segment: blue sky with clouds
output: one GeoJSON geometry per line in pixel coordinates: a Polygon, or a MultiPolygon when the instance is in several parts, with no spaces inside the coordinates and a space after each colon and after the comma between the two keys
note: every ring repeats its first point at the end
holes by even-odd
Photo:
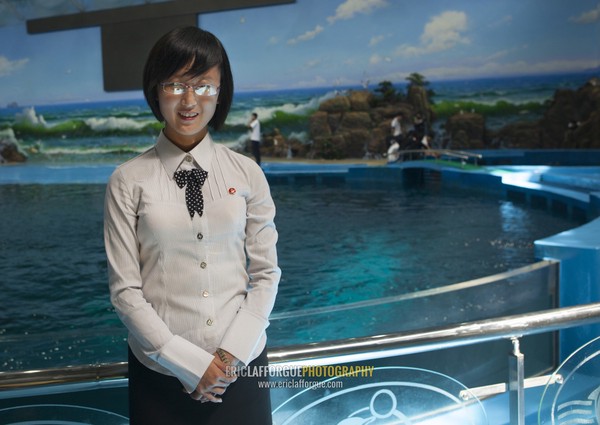
{"type": "MultiPolygon", "coordinates": [[[[298,0],[293,4],[200,15],[199,24],[219,37],[226,46],[233,66],[237,89],[245,91],[340,85],[357,85],[367,78],[373,84],[383,80],[402,82],[409,73],[418,72],[430,80],[457,79],[552,73],[575,72],[600,67],[600,2],[596,0],[298,0]]],[[[0,27],[0,106],[15,101],[22,105],[58,102],[117,99],[127,97],[141,97],[141,92],[105,93],[102,89],[100,28],[93,28],[34,35],[27,35],[25,23],[0,27]]]]}

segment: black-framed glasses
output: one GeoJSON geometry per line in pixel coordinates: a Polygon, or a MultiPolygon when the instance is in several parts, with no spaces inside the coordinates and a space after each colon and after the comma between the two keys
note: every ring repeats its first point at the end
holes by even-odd
{"type": "Polygon", "coordinates": [[[214,96],[218,94],[220,88],[213,85],[208,84],[204,84],[197,86],[193,86],[186,84],[178,82],[166,82],[164,83],[160,83],[164,92],[174,95],[181,95],[187,92],[188,89],[192,89],[197,96],[214,96]]]}

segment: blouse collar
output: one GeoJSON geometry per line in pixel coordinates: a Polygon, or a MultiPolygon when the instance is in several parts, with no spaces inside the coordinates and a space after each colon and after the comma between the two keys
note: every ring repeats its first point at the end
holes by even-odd
{"type": "Polygon", "coordinates": [[[209,132],[202,141],[195,146],[191,151],[187,152],[182,150],[174,144],[165,136],[162,130],[155,145],[158,156],[170,178],[174,179],[174,174],[185,160],[188,155],[192,156],[196,164],[206,171],[210,169],[213,153],[213,142],[209,132]]]}

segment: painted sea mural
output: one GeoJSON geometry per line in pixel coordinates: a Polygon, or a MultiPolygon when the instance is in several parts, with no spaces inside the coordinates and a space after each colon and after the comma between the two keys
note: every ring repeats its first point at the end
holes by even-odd
{"type": "MultiPolygon", "coordinates": [[[[600,56],[597,45],[600,34],[600,5],[594,0],[545,2],[538,0],[523,2],[517,0],[470,2],[465,0],[412,2],[385,0],[354,1],[350,0],[301,0],[290,4],[199,15],[198,25],[220,36],[229,52],[236,82],[236,97],[224,131],[215,135],[216,140],[244,152],[247,135],[245,125],[251,112],[258,112],[265,133],[309,147],[298,152],[280,151],[279,156],[310,156],[310,146],[321,136],[310,129],[310,118],[322,102],[353,90],[369,90],[375,97],[382,82],[389,82],[398,93],[406,93],[407,77],[416,74],[424,78],[434,118],[429,129],[440,147],[447,147],[446,124],[451,115],[474,112],[484,117],[486,129],[495,131],[517,121],[533,122],[543,118],[558,89],[575,91],[600,76],[600,56]]],[[[160,126],[152,116],[139,91],[105,93],[102,87],[99,28],[95,28],[28,35],[24,23],[7,20],[0,29],[0,83],[0,134],[5,143],[15,143],[29,161],[120,162],[150,147],[160,126]]],[[[381,142],[374,147],[365,146],[364,155],[377,158],[388,148],[381,142]]],[[[382,116],[371,126],[386,129],[391,116],[382,116]]],[[[575,112],[569,120],[575,124],[582,118],[575,112]]],[[[504,147],[497,142],[474,147],[504,147]]]]}
{"type": "MultiPolygon", "coordinates": [[[[102,162],[120,163],[149,148],[162,125],[157,122],[143,99],[123,100],[7,107],[0,110],[0,134],[17,141],[30,163],[57,162],[77,163],[102,162]]],[[[486,128],[497,131],[512,123],[525,120],[534,121],[541,119],[556,90],[577,90],[594,76],[589,73],[538,76],[518,79],[502,77],[471,81],[463,80],[450,80],[429,83],[434,92],[432,109],[437,119],[431,125],[439,145],[448,137],[443,126],[448,118],[463,111],[479,111],[486,116],[486,128]]],[[[247,151],[248,134],[245,125],[248,119],[248,111],[258,111],[265,134],[281,134],[283,138],[310,146],[313,142],[309,124],[311,115],[318,111],[320,103],[353,90],[364,90],[359,86],[292,89],[237,93],[231,112],[222,131],[214,134],[215,140],[241,152],[247,151]]],[[[381,147],[370,154],[375,158],[386,151],[381,147]]],[[[297,157],[290,152],[284,152],[286,159],[297,157]]],[[[398,85],[398,91],[405,90],[405,84],[398,85]]]]}

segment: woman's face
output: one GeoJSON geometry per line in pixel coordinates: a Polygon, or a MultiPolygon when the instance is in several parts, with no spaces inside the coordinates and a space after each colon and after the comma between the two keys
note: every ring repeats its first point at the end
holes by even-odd
{"type": "MultiPolygon", "coordinates": [[[[198,144],[206,135],[208,131],[207,125],[214,115],[218,101],[218,94],[214,96],[198,96],[189,88],[182,94],[178,95],[167,93],[159,85],[158,90],[158,99],[160,110],[165,120],[165,126],[164,133],[168,139],[183,150],[188,151],[198,144]]],[[[162,83],[177,82],[196,87],[205,84],[209,84],[219,88],[221,76],[219,68],[215,66],[203,74],[196,77],[185,76],[188,67],[181,70],[162,83]]]]}

